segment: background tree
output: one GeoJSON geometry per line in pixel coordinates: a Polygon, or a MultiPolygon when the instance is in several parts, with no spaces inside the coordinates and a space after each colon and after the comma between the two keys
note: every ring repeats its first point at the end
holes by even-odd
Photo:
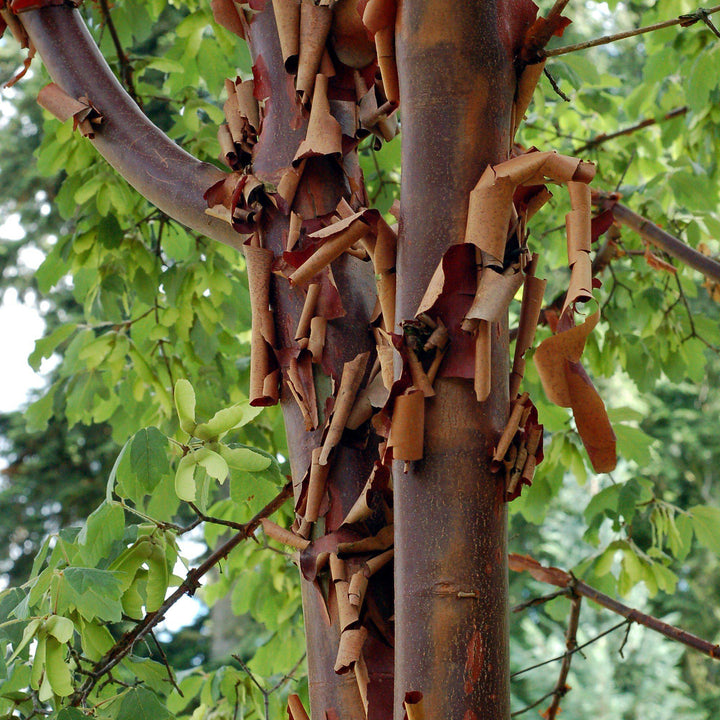
{"type": "MultiPolygon", "coordinates": [[[[76,295],[85,301],[86,311],[99,322],[112,322],[115,326],[95,326],[95,330],[89,333],[83,328],[74,327],[64,331],[42,346],[42,352],[52,352],[53,341],[65,342],[72,336],[68,350],[69,360],[64,364],[66,375],[56,382],[49,397],[67,401],[66,413],[71,422],[97,420],[107,413],[117,437],[121,442],[139,426],[151,421],[160,422],[160,416],[170,410],[166,392],[177,377],[187,375],[193,379],[193,384],[198,388],[198,375],[208,391],[217,378],[232,374],[233,363],[228,363],[225,353],[232,352],[232,338],[220,337],[218,352],[211,356],[214,341],[219,341],[213,332],[210,307],[223,307],[223,319],[237,319],[242,303],[235,304],[237,287],[228,293],[218,290],[222,297],[208,303],[204,291],[206,286],[198,281],[207,279],[207,266],[213,268],[211,247],[195,238],[196,254],[177,258],[177,263],[168,262],[159,249],[168,245],[176,251],[169,228],[176,227],[159,216],[139,227],[129,222],[130,231],[119,233],[117,228],[125,228],[125,222],[108,220],[98,233],[89,219],[72,241],[55,249],[53,259],[45,265],[46,283],[61,275],[64,267],[56,261],[66,255],[66,267],[75,264],[86,270],[75,283],[76,295]],[[151,387],[159,396],[160,402],[154,406],[133,405],[128,399],[141,395],[139,389],[145,385],[151,387]],[[117,270],[122,267],[135,268],[134,277],[117,284],[117,270]],[[162,362],[153,362],[148,369],[137,357],[143,353],[159,357],[162,362]],[[102,358],[111,359],[110,372],[98,371],[102,358]],[[158,273],[162,279],[162,289],[148,293],[148,288],[157,284],[158,273]],[[202,361],[205,367],[193,371],[192,362],[202,361]],[[78,378],[69,378],[69,372],[82,370],[78,378]],[[125,358],[127,353],[131,362],[129,374],[125,358]],[[141,382],[133,379],[133,372],[137,372],[141,382]],[[101,403],[87,401],[92,398],[100,398],[101,403]],[[151,264],[147,256],[158,258],[151,264]],[[125,312],[130,306],[138,312],[125,312]],[[177,310],[178,318],[173,316],[172,309],[177,310]],[[165,307],[166,297],[172,307],[165,307]],[[145,307],[150,312],[142,318],[145,307]],[[157,332],[160,325],[168,329],[157,332]],[[135,317],[127,327],[122,326],[135,317]]],[[[638,284],[636,272],[631,283],[623,282],[622,272],[630,273],[633,256],[630,246],[630,254],[609,266],[613,280],[606,298],[605,315],[615,310],[620,319],[615,328],[607,331],[601,345],[589,347],[598,370],[612,371],[617,362],[626,367],[633,378],[639,377],[646,387],[663,371],[677,378],[689,370],[698,379],[704,362],[699,343],[717,343],[711,323],[700,322],[690,311],[694,282],[683,282],[682,274],[677,282],[677,291],[670,289],[669,279],[652,268],[644,271],[650,287],[645,286],[640,297],[636,297],[638,284]],[[648,332],[641,339],[633,338],[633,312],[639,307],[648,309],[648,332]],[[676,308],[688,310],[683,316],[671,311],[674,302],[676,308]],[[661,358],[649,364],[648,357],[661,358]]],[[[662,570],[669,559],[642,553],[648,546],[662,552],[665,535],[670,536],[669,529],[654,535],[646,545],[639,544],[635,531],[629,533],[629,513],[636,514],[635,507],[648,509],[648,517],[659,505],[648,493],[647,483],[626,484],[622,487],[632,488],[624,492],[613,491],[603,494],[600,512],[589,516],[590,521],[605,516],[613,520],[619,535],[611,540],[605,535],[601,549],[602,568],[598,569],[599,560],[586,570],[591,578],[608,590],[608,574],[600,572],[618,554],[622,554],[623,560],[620,577],[621,589],[625,590],[641,579],[651,588],[654,581],[668,591],[672,589],[674,580],[662,570]],[[618,539],[626,536],[632,540],[618,539]]],[[[584,463],[567,425],[567,415],[542,406],[538,400],[544,422],[557,430],[551,445],[547,463],[550,467],[518,502],[523,515],[536,521],[540,520],[550,500],[557,494],[562,480],[562,466],[571,466],[579,476],[584,477],[584,463]]],[[[84,199],[100,213],[109,216],[125,204],[127,216],[150,214],[128,203],[122,185],[103,176],[90,166],[91,156],[81,144],[66,134],[66,142],[52,162],[58,162],[57,166],[68,165],[68,158],[79,158],[78,176],[73,186],[71,177],[66,183],[65,208],[68,215],[73,209],[73,200],[84,199]]],[[[195,58],[211,52],[214,41],[203,35],[208,22],[207,13],[200,12],[189,16],[178,31],[180,37],[189,38],[188,45],[179,57],[184,71],[192,84],[201,84],[199,69],[194,77],[195,58]]],[[[572,71],[588,73],[587,63],[578,62],[579,70],[571,63],[565,65],[564,72],[571,81],[582,84],[583,92],[578,92],[575,105],[577,114],[576,124],[590,116],[599,122],[600,116],[594,103],[602,104],[609,93],[584,93],[590,82],[578,78],[572,71]]],[[[707,521],[714,515],[706,509],[687,516],[678,516],[680,544],[669,542],[672,554],[682,555],[689,542],[688,529],[709,545],[714,542],[712,532],[705,532],[707,521]],[[690,519],[681,523],[680,517],[690,519]]],[[[632,424],[617,427],[621,449],[633,446],[635,451],[630,455],[642,460],[638,453],[638,444],[645,437],[632,426],[641,417],[618,407],[617,418],[632,424]]],[[[172,130],[185,128],[198,139],[187,138],[201,148],[202,132],[191,111],[198,106],[212,117],[213,107],[208,104],[194,106],[189,102],[172,130]]],[[[632,179],[634,170],[644,182],[656,170],[658,176],[664,172],[655,165],[647,172],[642,149],[635,153],[639,158],[639,162],[608,169],[607,175],[614,180],[613,175],[627,171],[627,178],[632,179]]],[[[231,267],[235,256],[216,248],[218,272],[213,274],[208,289],[211,297],[231,267]]],[[[688,206],[692,222],[688,227],[698,228],[701,233],[712,221],[712,214],[703,209],[704,200],[693,200],[688,206]]],[[[694,147],[691,134],[675,137],[676,143],[664,142],[668,152],[661,160],[672,165],[676,156],[682,156],[687,146],[694,147]]],[[[693,88],[706,76],[701,59],[712,58],[713,46],[708,46],[696,55],[698,80],[692,72],[693,88]]],[[[136,500],[139,490],[130,487],[132,474],[123,477],[122,468],[118,468],[119,490],[136,500]]],[[[114,703],[128,711],[131,702],[151,702],[139,691],[133,691],[114,703]]],[[[544,259],[549,265],[565,266],[559,250],[553,261],[553,248],[543,246],[544,259]]],[[[667,513],[660,512],[653,523],[657,533],[661,527],[676,527],[667,513]]],[[[34,407],[34,418],[40,419],[47,414],[53,401],[46,398],[34,407]]],[[[673,168],[672,178],[680,185],[688,178],[687,167],[681,164],[680,169],[673,168]]],[[[141,13],[126,20],[131,25],[136,24],[140,35],[148,25],[141,13]]],[[[388,190],[381,164],[376,165],[378,191],[388,190]]],[[[221,502],[212,514],[237,513],[238,508],[221,502]]],[[[164,498],[157,501],[153,511],[173,500],[165,487],[164,498]]],[[[236,479],[234,501],[240,499],[243,491],[241,481],[236,479]]],[[[700,93],[700,98],[716,90],[706,81],[700,93]]],[[[699,171],[702,161],[711,157],[711,152],[705,157],[699,151],[698,164],[692,171],[699,171]]],[[[199,391],[198,397],[209,405],[213,394],[204,395],[199,391]]],[[[686,112],[674,114],[668,123],[687,117],[686,112]]],[[[210,416],[210,408],[198,408],[198,416],[210,416]]],[[[225,701],[232,703],[227,689],[233,686],[226,683],[225,701]]],[[[422,292],[421,283],[411,292],[422,292]]],[[[166,82],[172,87],[172,71],[166,82]]],[[[627,101],[622,92],[617,92],[617,97],[627,101]]],[[[48,146],[50,154],[59,146],[48,146]]],[[[710,174],[716,170],[709,161],[710,174]]],[[[560,284],[550,291],[560,292],[560,284]]],[[[343,703],[343,709],[352,714],[347,705],[343,703]]],[[[559,133],[572,133],[559,127],[559,133]]],[[[203,138],[210,144],[209,132],[203,138]]],[[[288,635],[277,635],[286,642],[288,635]]],[[[63,198],[59,196],[59,205],[63,208],[63,198]]],[[[677,55],[687,54],[685,47],[677,55]]],[[[538,228],[538,236],[547,231],[538,228]]],[[[263,667],[261,657],[256,667],[263,667]]],[[[563,113],[562,117],[572,117],[570,113],[563,113]]],[[[670,81],[669,98],[673,95],[670,81]]],[[[193,242],[185,240],[185,248],[193,242]]],[[[236,46],[227,41],[227,48],[236,46]]],[[[202,683],[195,683],[198,691],[202,683]]],[[[149,63],[148,75],[153,70],[149,63]]]]}

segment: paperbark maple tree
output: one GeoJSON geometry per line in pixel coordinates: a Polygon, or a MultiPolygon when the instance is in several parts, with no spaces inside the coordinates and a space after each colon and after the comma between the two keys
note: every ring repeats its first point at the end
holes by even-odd
{"type": "MultiPolygon", "coordinates": [[[[533,477],[525,459],[542,460],[541,448],[529,449],[529,434],[538,424],[526,397],[516,398],[521,373],[509,383],[507,303],[534,266],[525,245],[524,226],[535,191],[515,192],[519,185],[539,186],[546,177],[568,183],[588,201],[580,220],[590,245],[588,168],[576,160],[564,174],[534,166],[524,174],[497,170],[507,202],[499,222],[484,204],[479,224],[501,228],[501,252],[488,260],[485,245],[468,240],[469,197],[488,166],[498,167],[513,154],[513,136],[536,82],[544,45],[565,23],[557,10],[537,23],[531,0],[454,3],[444,0],[381,2],[358,0],[212,2],[216,19],[248,42],[254,62],[251,86],[231,80],[220,141],[231,174],[199,162],[178,148],[149,122],[111,74],[70,2],[57,0],[4,3],[3,19],[38,51],[55,82],[40,101],[61,117],[72,117],[110,163],[151,202],[180,222],[245,253],[250,277],[253,329],[250,400],[256,406],[282,402],[290,452],[297,519],[290,533],[264,520],[266,533],[300,550],[312,717],[345,720],[434,717],[466,720],[509,717],[506,501],[508,480],[516,470],[513,491],[533,477]],[[398,106],[402,111],[403,169],[398,234],[369,205],[357,156],[357,142],[368,133],[390,138],[398,106]],[[487,277],[514,275],[518,280],[496,318],[474,317],[473,333],[461,328],[480,289],[478,270],[487,277]],[[509,460],[496,448],[510,417],[511,402],[520,411],[509,439],[516,454],[509,460]],[[440,266],[445,284],[424,300],[440,266]],[[451,338],[430,342],[444,326],[451,338]]],[[[602,405],[577,360],[594,319],[570,332],[574,301],[591,299],[590,264],[583,244],[571,260],[587,270],[563,307],[547,376],[562,376],[560,396],[576,411],[577,424],[596,467],[608,470],[614,463],[614,442],[602,405]]],[[[291,718],[300,720],[303,710],[291,703],[291,718]]]]}

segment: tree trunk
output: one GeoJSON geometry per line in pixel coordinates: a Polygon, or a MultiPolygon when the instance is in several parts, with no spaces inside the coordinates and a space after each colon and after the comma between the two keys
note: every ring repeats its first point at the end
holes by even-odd
{"type": "MultiPolygon", "coordinates": [[[[451,720],[502,720],[509,717],[506,518],[503,482],[489,472],[489,456],[508,415],[508,343],[506,323],[499,323],[493,336],[491,394],[485,403],[476,402],[471,380],[448,371],[435,382],[436,396],[425,400],[426,416],[423,460],[394,464],[395,570],[395,651],[375,620],[362,620],[370,631],[363,650],[369,678],[369,720],[403,719],[406,692],[422,692],[427,718],[451,720]]],[[[412,320],[435,268],[449,246],[463,242],[469,193],[488,163],[497,163],[508,158],[516,77],[513,64],[535,11],[529,0],[451,2],[447,0],[405,0],[399,3],[396,36],[403,128],[403,165],[400,232],[397,262],[397,322],[412,320]]],[[[47,7],[23,14],[23,21],[55,81],[72,96],[87,95],[106,118],[94,144],[140,192],[170,215],[220,241],[237,246],[240,238],[229,225],[205,215],[202,194],[223,174],[185,154],[153,127],[119,87],[73,11],[66,7],[47,7]]],[[[314,449],[322,445],[323,414],[332,389],[324,371],[338,384],[345,363],[374,346],[368,329],[376,298],[372,266],[345,254],[331,266],[347,315],[330,322],[323,366],[314,368],[321,428],[307,433],[300,410],[284,382],[281,396],[294,481],[298,495],[314,449]]],[[[292,80],[283,66],[272,3],[268,0],[246,27],[258,77],[264,73],[269,89],[260,138],[253,154],[252,173],[275,186],[305,137],[307,114],[300,111],[292,80]]],[[[331,582],[302,579],[313,719],[366,720],[365,706],[352,673],[338,675],[333,671],[340,633],[338,611],[331,582]]],[[[336,447],[328,480],[329,510],[315,535],[335,532],[360,492],[376,460],[378,437],[371,436],[365,447],[350,443],[336,447]]],[[[336,165],[312,158],[307,164],[299,191],[321,206],[303,220],[326,219],[342,196],[356,207],[367,202],[354,148],[336,165]]],[[[279,349],[292,349],[304,296],[285,281],[274,277],[270,291],[279,349]]],[[[276,211],[261,229],[264,247],[281,257],[288,228],[288,216],[276,211]]],[[[372,581],[365,607],[382,608],[381,617],[392,615],[393,589],[389,572],[372,581]]],[[[356,101],[345,97],[337,79],[331,80],[332,110],[338,119],[356,101]]]]}
{"type": "MultiPolygon", "coordinates": [[[[394,462],[396,629],[395,719],[402,719],[402,702],[408,692],[422,692],[427,717],[451,720],[501,719],[509,717],[509,693],[506,517],[504,478],[490,473],[489,462],[494,444],[508,417],[508,329],[504,325],[493,338],[491,394],[485,403],[477,403],[470,380],[449,377],[436,381],[436,396],[426,400],[424,457],[403,472],[402,462],[394,462]]],[[[511,140],[511,114],[516,84],[512,52],[522,40],[525,26],[506,3],[421,0],[402,3],[397,42],[403,133],[401,215],[398,261],[397,318],[412,321],[434,270],[448,247],[464,239],[469,194],[488,163],[498,163],[508,158],[511,140]]]]}

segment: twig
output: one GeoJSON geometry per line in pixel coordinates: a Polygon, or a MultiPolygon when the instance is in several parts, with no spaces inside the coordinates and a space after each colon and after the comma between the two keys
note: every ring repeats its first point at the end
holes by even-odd
{"type": "Polygon", "coordinates": [[[543,72],[549,81],[554,91],[566,102],[571,102],[571,100],[562,90],[553,76],[552,76],[547,68],[543,68],[543,72]]]}
{"type": "MultiPolygon", "coordinates": [[[[713,259],[697,251],[640,215],[620,203],[615,203],[612,207],[613,215],[618,222],[634,230],[644,239],[690,267],[696,270],[715,282],[720,282],[720,262],[713,259]]],[[[602,205],[608,198],[597,192],[598,203],[602,205]]]]}
{"type": "Polygon", "coordinates": [[[569,689],[566,683],[571,664],[572,657],[577,647],[577,632],[581,607],[582,597],[574,595],[571,602],[571,610],[566,633],[566,646],[567,650],[563,658],[560,671],[557,682],[553,691],[553,699],[548,709],[543,715],[547,720],[555,720],[560,705],[560,701],[569,689]]]}
{"type": "Polygon", "coordinates": [[[674,109],[659,118],[647,118],[635,124],[609,134],[602,133],[589,140],[571,151],[573,155],[595,148],[605,143],[618,137],[630,135],[637,131],[653,125],[657,124],[685,115],[689,109],[686,105],[674,109]]]}
{"type": "Polygon", "coordinates": [[[154,632],[150,629],[149,634],[153,641],[164,665],[165,665],[170,683],[180,696],[184,698],[184,694],[176,682],[173,671],[169,664],[167,657],[154,632]]]}
{"type": "Polygon", "coordinates": [[[193,511],[198,515],[198,519],[202,522],[207,522],[228,527],[239,530],[244,529],[244,524],[232,521],[225,520],[204,514],[194,503],[190,502],[189,504],[193,511]]]}
{"type": "MultiPolygon", "coordinates": [[[[621,622],[616,624],[602,632],[583,644],[576,647],[571,654],[578,652],[602,638],[627,624],[633,622],[629,619],[626,619],[621,622]]],[[[511,679],[530,671],[564,659],[568,653],[566,652],[561,655],[551,658],[515,672],[511,674],[511,679]]],[[[553,694],[554,690],[542,698],[543,700],[553,694]]]]}
{"type": "Polygon", "coordinates": [[[510,612],[517,613],[529,608],[540,605],[550,601],[558,597],[570,595],[571,591],[567,587],[556,592],[546,595],[534,598],[530,600],[512,607],[510,612]]]}
{"type": "Polygon", "coordinates": [[[288,673],[281,678],[278,682],[269,689],[263,687],[240,656],[233,654],[232,656],[241,666],[253,683],[259,690],[263,696],[265,713],[265,720],[270,720],[269,709],[269,698],[271,694],[280,688],[283,684],[289,680],[306,657],[306,653],[304,653],[288,673]]]}
{"type": "Polygon", "coordinates": [[[134,86],[133,77],[133,69],[128,57],[123,48],[118,35],[109,9],[108,0],[100,0],[100,7],[106,26],[107,26],[116,49],[121,72],[121,76],[126,87],[128,93],[138,106],[142,108],[142,105],[138,97],[134,86]]]}
{"type": "Polygon", "coordinates": [[[563,55],[572,52],[611,43],[616,41],[677,25],[687,27],[699,21],[709,23],[708,16],[720,11],[720,4],[705,10],[701,9],[689,14],[683,15],[673,19],[664,21],[647,26],[611,35],[603,36],[596,39],[545,51],[547,57],[563,55]]]}
{"type": "Polygon", "coordinates": [[[166,599],[158,610],[147,614],[134,628],[123,635],[118,641],[93,667],[92,674],[72,697],[71,705],[76,707],[83,704],[99,679],[119,663],[132,649],[135,643],[146,635],[162,620],[169,609],[184,595],[192,595],[199,586],[200,580],[206,573],[222,560],[226,558],[233,549],[243,541],[252,536],[255,530],[260,526],[262,519],[268,517],[278,510],[292,494],[292,483],[288,482],[276,496],[232,537],[211,554],[206,560],[188,574],[182,584],[166,599]]]}
{"type": "Polygon", "coordinates": [[[533,709],[542,703],[547,699],[552,696],[554,691],[550,691],[531,704],[517,711],[511,712],[511,717],[516,717],[525,713],[533,709]]]}

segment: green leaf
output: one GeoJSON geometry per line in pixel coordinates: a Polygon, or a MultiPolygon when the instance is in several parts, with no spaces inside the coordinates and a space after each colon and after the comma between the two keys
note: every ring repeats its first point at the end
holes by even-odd
{"type": "Polygon", "coordinates": [[[155,693],[141,687],[130,689],[121,702],[120,708],[115,720],[162,720],[173,717],[163,703],[161,703],[155,693]]]}
{"type": "Polygon", "coordinates": [[[617,440],[618,454],[628,460],[634,461],[641,467],[645,467],[651,460],[651,455],[649,449],[655,441],[654,439],[638,428],[623,424],[618,424],[613,427],[617,440]]]}
{"type": "Polygon", "coordinates": [[[259,453],[248,447],[236,447],[232,448],[221,444],[218,448],[218,453],[222,456],[231,470],[238,470],[250,472],[259,472],[265,470],[271,465],[272,461],[270,457],[259,453]]]}
{"type": "Polygon", "coordinates": [[[88,565],[95,565],[109,554],[112,545],[123,537],[125,526],[124,510],[114,502],[104,501],[88,518],[85,525],[78,536],[77,541],[82,548],[82,555],[88,565]]]}
{"type": "Polygon", "coordinates": [[[29,365],[38,373],[42,360],[50,357],[60,344],[73,334],[77,327],[77,323],[69,323],[59,327],[47,336],[36,341],[34,350],[28,358],[29,365]]]}
{"type": "Polygon", "coordinates": [[[170,469],[168,457],[168,438],[155,427],[147,427],[137,432],[132,440],[130,458],[131,467],[144,489],[149,493],[153,491],[161,479],[170,469]]]}
{"type": "Polygon", "coordinates": [[[62,583],[58,593],[59,598],[64,601],[65,607],[74,606],[85,620],[92,620],[96,618],[112,622],[120,622],[122,615],[120,598],[121,592],[121,582],[113,572],[89,568],[71,568],[65,569],[62,573],[62,583]]]}
{"type": "Polygon", "coordinates": [[[176,383],[174,391],[175,404],[181,428],[190,435],[194,433],[196,424],[195,421],[195,411],[196,401],[194,389],[188,380],[184,379],[180,379],[176,383]]]}
{"type": "Polygon", "coordinates": [[[720,508],[704,505],[700,505],[694,507],[689,510],[693,528],[696,537],[700,543],[718,555],[720,555],[720,508]]]}

